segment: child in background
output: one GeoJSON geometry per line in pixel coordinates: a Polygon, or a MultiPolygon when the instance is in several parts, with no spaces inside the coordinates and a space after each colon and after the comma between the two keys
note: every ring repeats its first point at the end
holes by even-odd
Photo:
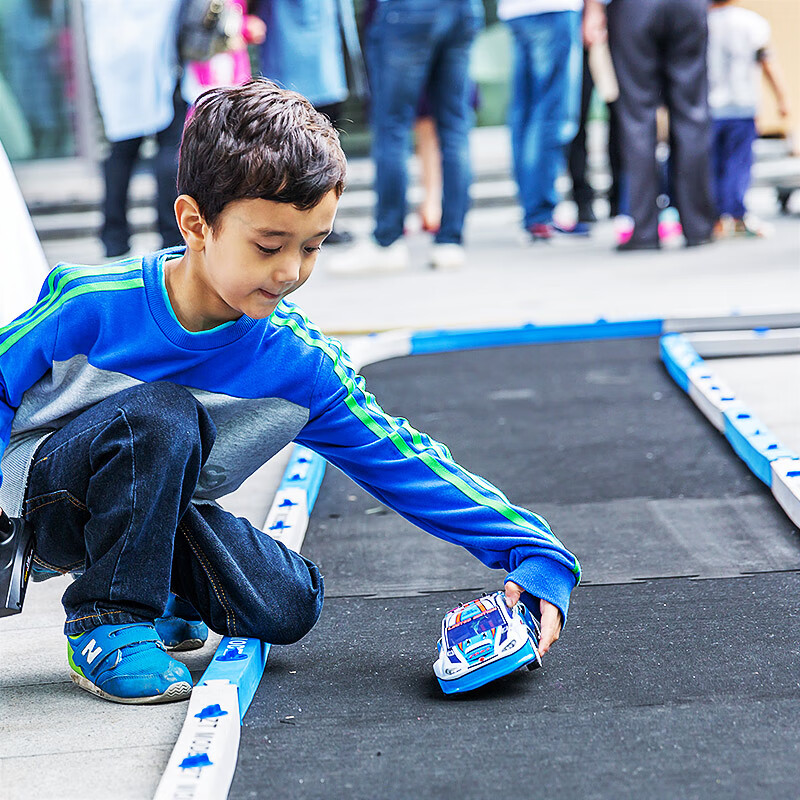
{"type": "Polygon", "coordinates": [[[227,0],[229,6],[237,11],[241,19],[241,33],[231,43],[231,47],[225,52],[217,54],[207,61],[188,63],[184,71],[181,87],[183,98],[192,107],[199,96],[205,90],[216,87],[241,85],[252,77],[250,57],[248,45],[259,45],[264,42],[266,35],[266,26],[263,20],[258,17],[247,13],[247,0],[227,0]]]}
{"type": "Polygon", "coordinates": [[[712,0],[709,16],[708,64],[709,86],[709,101],[713,123],[712,146],[712,184],[719,217],[714,234],[719,237],[738,233],[753,236],[764,236],[767,231],[764,225],[747,213],[744,203],[744,195],[749,186],[753,158],[752,147],[757,135],[755,120],[759,101],[760,80],[762,72],[775,94],[780,115],[785,118],[789,113],[786,89],[780,68],[769,51],[770,29],[768,22],[755,12],[737,6],[734,0],[712,0]]]}

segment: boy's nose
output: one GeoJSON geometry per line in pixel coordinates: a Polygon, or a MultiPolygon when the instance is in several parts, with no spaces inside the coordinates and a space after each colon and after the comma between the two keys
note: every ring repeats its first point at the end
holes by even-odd
{"type": "Polygon", "coordinates": [[[277,267],[273,275],[276,280],[286,284],[299,279],[301,267],[301,259],[299,258],[287,258],[277,267]]]}

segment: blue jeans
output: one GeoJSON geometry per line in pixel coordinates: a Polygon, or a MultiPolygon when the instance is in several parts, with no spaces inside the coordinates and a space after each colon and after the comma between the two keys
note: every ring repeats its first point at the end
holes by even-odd
{"type": "Polygon", "coordinates": [[[713,119],[711,156],[712,168],[712,183],[717,215],[727,214],[736,219],[742,219],[746,212],[744,197],[750,184],[753,159],[753,144],[757,136],[754,118],[713,119]]]}
{"type": "Polygon", "coordinates": [[[222,634],[257,638],[280,645],[295,642],[311,629],[320,613],[323,596],[322,578],[314,565],[257,529],[212,504],[192,504],[191,499],[203,465],[215,440],[216,430],[204,407],[185,389],[165,381],[129,388],[91,407],[48,438],[38,450],[31,468],[24,513],[34,532],[36,564],[56,572],[81,572],[61,598],[66,612],[65,634],[77,634],[100,625],[152,621],[163,613],[170,589],[194,606],[207,626],[222,634]]]}
{"type": "Polygon", "coordinates": [[[375,238],[380,245],[388,246],[402,236],[406,211],[407,170],[406,163],[410,147],[410,132],[423,88],[427,88],[436,124],[442,156],[443,199],[441,227],[435,238],[438,243],[461,243],[464,221],[469,204],[471,174],[468,137],[472,122],[468,68],[471,44],[485,22],[482,0],[386,0],[379,3],[367,36],[366,53],[371,85],[372,152],[376,170],[375,184],[377,196],[375,238]]]}
{"type": "Polygon", "coordinates": [[[580,104],[582,65],[582,48],[580,36],[581,13],[574,11],[560,11],[528,15],[507,20],[514,39],[515,54],[509,122],[511,130],[513,163],[526,228],[534,224],[551,222],[558,199],[555,183],[564,166],[565,148],[576,135],[580,104]]]}

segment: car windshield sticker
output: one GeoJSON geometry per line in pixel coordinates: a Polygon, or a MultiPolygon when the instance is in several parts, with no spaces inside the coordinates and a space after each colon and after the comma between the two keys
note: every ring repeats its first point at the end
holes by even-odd
{"type": "Polygon", "coordinates": [[[447,630],[447,635],[450,646],[455,646],[471,638],[492,630],[505,624],[501,614],[498,610],[494,609],[484,614],[447,630]]]}

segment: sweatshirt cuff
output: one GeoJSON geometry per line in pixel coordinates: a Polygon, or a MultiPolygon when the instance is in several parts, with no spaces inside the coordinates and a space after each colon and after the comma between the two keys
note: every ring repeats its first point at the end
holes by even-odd
{"type": "Polygon", "coordinates": [[[540,615],[538,599],[544,599],[557,607],[561,612],[564,624],[566,624],[571,592],[576,585],[575,575],[567,568],[558,562],[546,557],[533,556],[526,559],[506,576],[506,581],[513,581],[525,589],[522,599],[525,604],[538,619],[540,615]]]}

